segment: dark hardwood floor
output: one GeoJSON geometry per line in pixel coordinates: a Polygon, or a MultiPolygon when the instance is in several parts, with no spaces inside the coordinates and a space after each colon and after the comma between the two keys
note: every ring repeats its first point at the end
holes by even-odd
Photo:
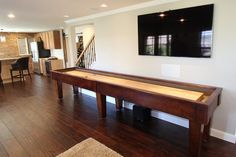
{"type": "MultiPolygon", "coordinates": [[[[92,137],[126,157],[139,157],[143,156],[148,157],[152,156],[159,157],[182,157],[187,156],[188,144],[188,129],[153,118],[147,123],[141,123],[133,121],[132,113],[129,109],[124,109],[120,112],[116,112],[114,104],[108,104],[108,113],[107,118],[103,119],[98,118],[96,103],[96,99],[92,97],[81,94],[77,95],[72,95],[72,87],[64,85],[64,97],[63,101],[58,101],[57,96],[55,83],[48,78],[35,75],[32,80],[28,80],[24,83],[7,84],[4,89],[0,88],[0,157],[52,157],[58,155],[88,137],[92,137]]],[[[210,141],[202,145],[201,157],[236,157],[236,145],[211,137],[210,141]]]]}

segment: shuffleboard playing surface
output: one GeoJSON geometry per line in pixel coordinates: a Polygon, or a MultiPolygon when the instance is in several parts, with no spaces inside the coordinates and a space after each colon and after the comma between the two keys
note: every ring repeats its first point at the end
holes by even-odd
{"type": "Polygon", "coordinates": [[[75,70],[73,71],[69,71],[65,72],[66,74],[82,78],[85,78],[89,80],[97,81],[120,86],[138,90],[146,91],[147,92],[163,94],[180,98],[196,101],[203,99],[204,95],[204,93],[183,89],[165,86],[154,84],[137,81],[121,78],[120,78],[109,76],[98,74],[80,71],[75,70]]]}

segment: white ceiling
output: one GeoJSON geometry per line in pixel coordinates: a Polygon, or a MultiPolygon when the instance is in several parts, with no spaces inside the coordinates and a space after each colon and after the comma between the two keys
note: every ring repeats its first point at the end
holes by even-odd
{"type": "Polygon", "coordinates": [[[0,29],[5,29],[2,31],[9,32],[36,32],[59,28],[63,26],[65,20],[67,20],[99,13],[100,13],[116,9],[144,2],[151,1],[153,0],[0,0],[0,29]],[[10,19],[6,16],[10,13],[12,13],[16,16],[14,19],[10,19]],[[104,3],[109,6],[106,8],[101,8],[100,5],[104,3]],[[69,15],[69,18],[65,18],[64,15],[69,15]]]}

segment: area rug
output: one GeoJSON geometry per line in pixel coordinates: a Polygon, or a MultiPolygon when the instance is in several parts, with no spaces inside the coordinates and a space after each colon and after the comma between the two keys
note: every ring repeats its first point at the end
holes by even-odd
{"type": "Polygon", "coordinates": [[[58,155],[57,157],[123,157],[123,156],[114,151],[103,144],[99,142],[92,138],[89,138],[77,144],[68,150],[63,153],[58,155]]]}

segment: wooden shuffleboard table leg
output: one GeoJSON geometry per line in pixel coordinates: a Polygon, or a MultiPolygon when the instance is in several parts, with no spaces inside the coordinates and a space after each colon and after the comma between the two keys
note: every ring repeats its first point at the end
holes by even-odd
{"type": "Polygon", "coordinates": [[[99,116],[102,118],[106,117],[106,95],[100,94],[101,93],[96,93],[97,105],[99,113],[99,116]]]}
{"type": "Polygon", "coordinates": [[[189,157],[198,157],[200,156],[200,152],[202,139],[202,127],[200,126],[203,126],[199,123],[191,121],[189,121],[189,157]]]}
{"type": "Polygon", "coordinates": [[[58,80],[57,83],[58,97],[60,99],[64,98],[63,97],[63,91],[62,86],[62,82],[58,80]]]}
{"type": "Polygon", "coordinates": [[[79,91],[78,90],[78,86],[73,85],[73,92],[76,96],[77,95],[79,91]]]}
{"type": "Polygon", "coordinates": [[[210,131],[212,119],[212,117],[211,117],[207,125],[204,126],[203,137],[203,142],[208,142],[210,137],[210,131]]]}
{"type": "Polygon", "coordinates": [[[116,108],[118,111],[122,109],[122,104],[123,100],[118,98],[115,98],[116,106],[116,108]]]}

